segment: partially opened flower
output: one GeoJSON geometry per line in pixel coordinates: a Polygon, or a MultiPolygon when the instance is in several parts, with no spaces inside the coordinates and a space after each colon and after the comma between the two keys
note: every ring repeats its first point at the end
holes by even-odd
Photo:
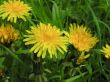
{"type": "Polygon", "coordinates": [[[102,51],[107,59],[110,58],[110,45],[106,44],[105,48],[104,46],[103,49],[100,51],[102,51]]]}
{"type": "Polygon", "coordinates": [[[88,52],[91,48],[93,48],[98,41],[98,40],[94,35],[93,37],[89,29],[86,27],[82,25],[80,26],[76,24],[71,25],[73,24],[71,24],[70,28],[69,41],[74,47],[80,51],[84,51],[88,52]]]}
{"type": "Polygon", "coordinates": [[[62,36],[62,32],[55,26],[53,26],[49,24],[44,24],[40,23],[40,24],[36,26],[32,26],[30,32],[28,29],[27,32],[29,34],[25,35],[26,38],[24,40],[26,45],[28,45],[32,44],[34,46],[31,48],[31,52],[32,51],[35,53],[37,53],[37,56],[40,57],[42,56],[42,58],[46,58],[44,57],[49,54],[51,59],[53,56],[56,56],[56,58],[59,51],[62,55],[63,53],[67,51],[66,47],[67,41],[68,41],[66,37],[62,36]]]}
{"type": "Polygon", "coordinates": [[[80,56],[78,58],[76,64],[80,64],[84,62],[90,55],[90,54],[85,55],[85,53],[83,51],[80,56]]]}
{"type": "Polygon", "coordinates": [[[7,21],[10,21],[16,23],[18,17],[19,18],[20,18],[24,20],[25,21],[26,21],[26,17],[29,16],[29,11],[31,10],[31,6],[30,8],[27,4],[24,4],[24,2],[19,0],[9,0],[6,2],[5,0],[4,2],[0,7],[0,17],[2,17],[2,19],[6,19],[7,17],[7,21]]]}
{"type": "Polygon", "coordinates": [[[19,33],[18,31],[14,29],[11,25],[4,26],[4,23],[0,28],[0,43],[5,44],[9,43],[18,39],[19,33]]]}

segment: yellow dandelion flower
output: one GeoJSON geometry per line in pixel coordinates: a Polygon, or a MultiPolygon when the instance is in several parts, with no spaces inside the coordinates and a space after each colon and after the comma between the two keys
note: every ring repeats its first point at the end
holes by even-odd
{"type": "Polygon", "coordinates": [[[90,54],[85,55],[83,51],[80,56],[78,58],[76,64],[80,64],[84,62],[90,55],[90,54]]]}
{"type": "Polygon", "coordinates": [[[93,47],[98,41],[98,39],[94,36],[93,38],[92,35],[89,29],[87,29],[87,27],[82,26],[84,25],[81,26],[74,24],[70,26],[70,31],[69,38],[69,42],[76,48],[80,51],[87,51],[88,52],[92,47],[93,49],[93,47]]]}
{"type": "Polygon", "coordinates": [[[102,50],[101,50],[104,54],[107,59],[110,58],[110,45],[106,44],[106,46],[102,48],[104,49],[102,50]]]}
{"type": "Polygon", "coordinates": [[[57,53],[60,52],[62,53],[60,54],[65,54],[63,53],[67,51],[66,45],[67,43],[67,38],[63,36],[62,37],[62,32],[55,26],[53,26],[49,24],[44,24],[40,23],[40,24],[36,26],[32,26],[30,32],[28,29],[27,31],[28,35],[25,35],[26,38],[24,40],[26,45],[34,44],[33,45],[33,46],[30,51],[34,51],[32,52],[37,53],[37,57],[41,57],[42,55],[42,58],[45,58],[46,55],[49,54],[51,59],[53,55],[56,57],[57,57],[57,53]]]}
{"type": "Polygon", "coordinates": [[[19,18],[20,18],[24,20],[25,21],[26,21],[26,17],[29,16],[29,11],[31,10],[31,6],[30,8],[27,4],[24,4],[24,2],[19,0],[9,0],[6,2],[5,0],[4,2],[0,7],[0,18],[1,16],[3,20],[4,19],[7,18],[7,22],[8,21],[16,23],[18,17],[19,18]]]}
{"type": "Polygon", "coordinates": [[[19,32],[14,29],[11,25],[7,25],[6,28],[3,24],[0,28],[0,43],[5,44],[5,43],[9,43],[18,39],[19,33],[19,32]]]}

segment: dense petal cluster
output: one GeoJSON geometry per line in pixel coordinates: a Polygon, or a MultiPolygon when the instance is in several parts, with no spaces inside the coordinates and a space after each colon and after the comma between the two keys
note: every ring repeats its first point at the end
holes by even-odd
{"type": "Polygon", "coordinates": [[[2,17],[2,19],[8,18],[7,19],[7,21],[10,21],[16,23],[18,17],[19,18],[20,18],[24,20],[25,21],[26,21],[26,17],[29,16],[29,11],[31,10],[31,6],[30,8],[27,4],[24,4],[24,2],[19,0],[9,0],[6,2],[5,0],[4,2],[0,7],[0,17],[2,17]]]}
{"type": "Polygon", "coordinates": [[[9,43],[18,39],[19,33],[18,31],[14,29],[11,25],[7,25],[7,26],[2,25],[0,28],[0,43],[5,44],[5,43],[9,43]]]}
{"type": "Polygon", "coordinates": [[[104,49],[102,50],[101,50],[104,54],[107,59],[110,58],[110,45],[106,44],[106,46],[102,48],[104,49]]]}
{"type": "Polygon", "coordinates": [[[48,54],[49,54],[51,59],[53,55],[54,56],[57,57],[58,52],[61,52],[59,53],[64,54],[65,51],[66,53],[67,49],[66,44],[68,43],[68,39],[64,36],[63,36],[61,31],[55,26],[53,26],[49,24],[44,24],[40,23],[40,24],[36,26],[32,26],[31,29],[32,30],[27,30],[27,33],[29,34],[25,35],[26,38],[24,40],[26,45],[28,45],[32,44],[34,46],[31,48],[31,52],[32,51],[35,53],[37,53],[37,57],[41,57],[42,55],[42,58],[46,58],[44,57],[48,54]]]}
{"type": "Polygon", "coordinates": [[[74,24],[70,26],[70,31],[69,38],[69,42],[76,48],[80,51],[87,51],[88,52],[92,47],[93,49],[93,47],[98,41],[98,40],[95,36],[93,37],[89,29],[87,29],[87,27],[82,26],[84,25],[79,26],[79,25],[74,24]]]}

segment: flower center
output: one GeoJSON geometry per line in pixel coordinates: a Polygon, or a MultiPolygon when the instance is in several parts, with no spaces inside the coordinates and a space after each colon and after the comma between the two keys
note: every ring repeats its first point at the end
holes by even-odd
{"type": "Polygon", "coordinates": [[[48,35],[50,34],[43,33],[43,42],[49,42],[54,41],[54,36],[52,35],[48,35]]]}
{"type": "Polygon", "coordinates": [[[24,8],[19,4],[14,3],[16,4],[11,4],[8,6],[7,7],[9,8],[7,8],[10,12],[17,13],[18,13],[24,10],[24,8]]]}
{"type": "Polygon", "coordinates": [[[5,33],[5,29],[2,29],[1,27],[0,34],[0,35],[4,35],[5,33]]]}

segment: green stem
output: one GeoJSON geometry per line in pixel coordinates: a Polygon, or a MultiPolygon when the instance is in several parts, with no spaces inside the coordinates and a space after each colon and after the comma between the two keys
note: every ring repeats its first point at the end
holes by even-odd
{"type": "Polygon", "coordinates": [[[33,57],[33,71],[35,75],[39,75],[42,74],[42,63],[41,58],[36,57],[36,54],[34,54],[33,57]]]}

